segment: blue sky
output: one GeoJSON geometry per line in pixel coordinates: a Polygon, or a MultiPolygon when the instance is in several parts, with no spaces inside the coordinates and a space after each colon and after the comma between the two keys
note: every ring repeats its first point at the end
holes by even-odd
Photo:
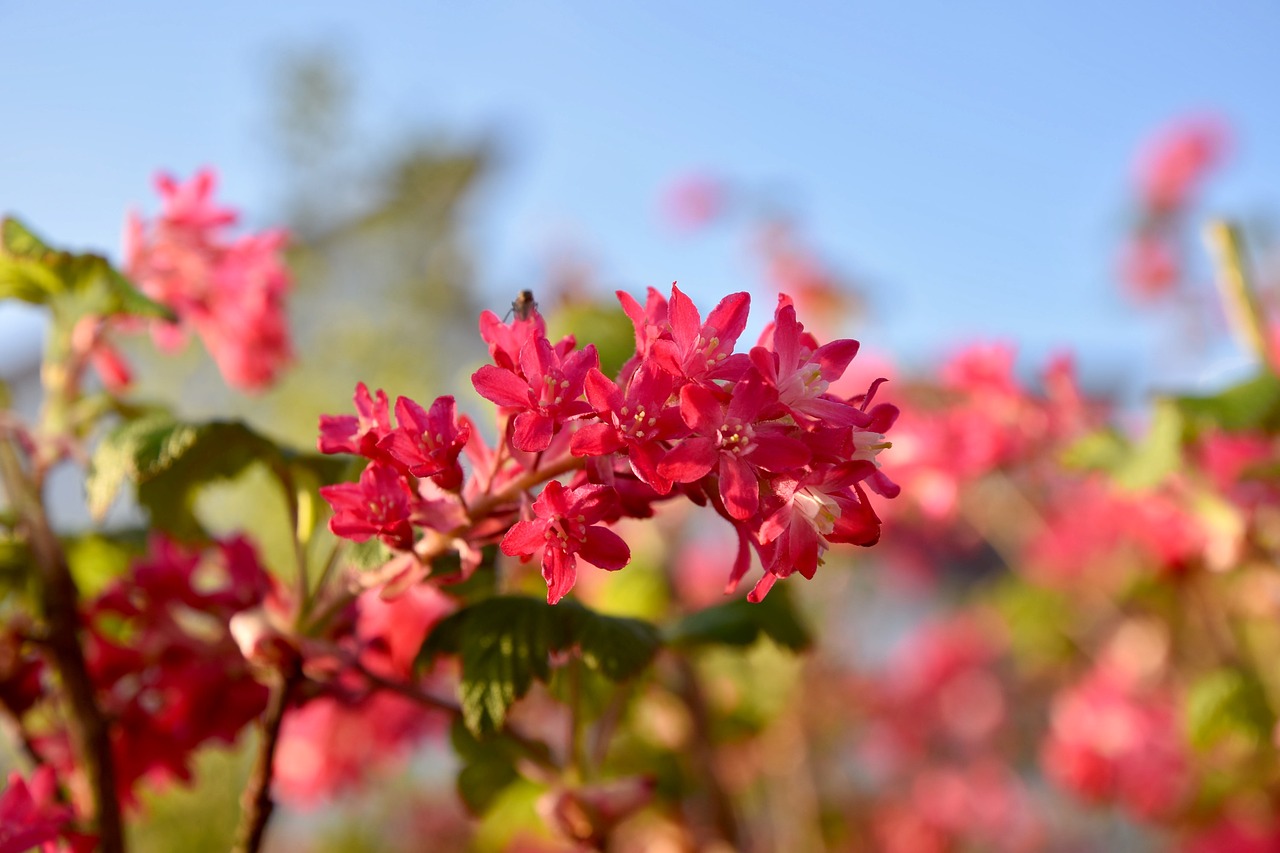
{"type": "Polygon", "coordinates": [[[0,0],[0,68],[6,82],[0,146],[0,209],[20,214],[55,241],[117,251],[123,209],[151,203],[150,176],[158,167],[186,173],[205,163],[221,169],[223,199],[243,207],[252,221],[269,222],[281,188],[263,137],[269,121],[266,84],[276,56],[292,47],[326,43],[344,51],[356,73],[361,128],[371,145],[408,127],[460,135],[498,133],[506,155],[476,214],[482,278],[497,297],[537,279],[554,246],[575,245],[596,261],[609,284],[636,289],[678,280],[705,301],[758,282],[741,228],[723,227],[694,238],[673,235],[656,214],[658,191],[675,175],[704,168],[749,185],[770,187],[797,216],[809,241],[832,263],[870,284],[876,316],[856,332],[867,346],[892,349],[909,362],[926,359],[968,340],[993,337],[1019,342],[1031,353],[1071,346],[1089,360],[1150,359],[1171,342],[1118,296],[1111,272],[1134,150],[1149,133],[1178,115],[1212,109],[1234,124],[1236,152],[1204,196],[1204,211],[1255,214],[1280,207],[1280,115],[1274,83],[1280,79],[1280,7],[1273,3],[938,3],[924,4],[709,2],[384,3],[36,4],[0,0]]]}

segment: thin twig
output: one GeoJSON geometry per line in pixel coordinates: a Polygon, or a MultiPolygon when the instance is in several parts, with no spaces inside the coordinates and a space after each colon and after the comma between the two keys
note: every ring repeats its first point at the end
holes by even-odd
{"type": "Polygon", "coordinates": [[[295,669],[281,675],[280,681],[272,687],[267,707],[262,719],[262,738],[249,781],[243,796],[241,818],[233,853],[258,853],[265,837],[267,826],[274,809],[274,802],[271,796],[271,784],[274,773],[275,756],[283,721],[293,690],[301,680],[301,672],[295,669]]]}
{"type": "Polygon", "coordinates": [[[0,441],[0,470],[12,507],[17,511],[29,541],[39,573],[39,599],[48,628],[46,643],[65,693],[69,732],[75,754],[88,779],[100,853],[124,853],[124,836],[107,721],[97,703],[96,694],[80,644],[79,593],[58,539],[50,527],[39,495],[26,476],[17,452],[9,441],[0,441]]]}

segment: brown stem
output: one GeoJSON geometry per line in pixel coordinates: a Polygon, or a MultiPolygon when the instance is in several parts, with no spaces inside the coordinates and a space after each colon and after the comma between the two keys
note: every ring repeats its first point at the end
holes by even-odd
{"type": "Polygon", "coordinates": [[[483,497],[470,507],[468,514],[469,520],[474,524],[484,519],[494,507],[516,500],[522,493],[539,484],[571,471],[584,467],[586,463],[586,457],[580,457],[565,455],[549,465],[531,470],[515,480],[499,493],[483,497]]]}
{"type": "Polygon", "coordinates": [[[700,680],[692,663],[681,655],[675,655],[678,672],[677,694],[686,706],[693,724],[691,757],[701,772],[708,800],[707,805],[714,830],[720,839],[728,843],[732,849],[742,851],[751,849],[742,831],[731,797],[721,777],[714,741],[712,740],[710,714],[700,680]]]}
{"type": "Polygon", "coordinates": [[[46,643],[65,693],[69,733],[75,754],[88,779],[99,849],[103,853],[121,853],[125,849],[122,823],[107,721],[97,703],[95,691],[80,643],[81,620],[79,610],[79,593],[59,542],[49,525],[40,496],[26,475],[17,452],[9,441],[0,441],[0,471],[13,508],[17,512],[29,540],[39,574],[39,599],[48,630],[46,643]]]}
{"type": "Polygon", "coordinates": [[[242,814],[233,853],[257,853],[260,849],[275,805],[271,795],[271,784],[274,773],[275,756],[284,717],[293,691],[301,679],[300,671],[295,669],[281,675],[279,682],[272,687],[267,708],[262,718],[262,737],[250,778],[242,799],[242,814]]]}

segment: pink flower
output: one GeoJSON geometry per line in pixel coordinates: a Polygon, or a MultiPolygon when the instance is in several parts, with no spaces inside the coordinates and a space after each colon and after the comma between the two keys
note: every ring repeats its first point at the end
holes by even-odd
{"type": "Polygon", "coordinates": [[[318,440],[318,450],[324,454],[350,453],[372,458],[384,458],[386,454],[378,451],[378,443],[393,430],[387,396],[382,390],[378,390],[375,396],[371,395],[365,383],[358,382],[354,396],[357,415],[320,416],[320,434],[318,440]]]}
{"type": "Polygon", "coordinates": [[[356,698],[321,696],[288,713],[284,720],[277,750],[273,783],[279,794],[297,808],[315,807],[338,792],[364,781],[371,772],[402,760],[424,736],[444,728],[443,712],[426,709],[415,700],[385,691],[378,691],[356,698]]]}
{"type": "Polygon", "coordinates": [[[571,451],[574,455],[601,457],[624,450],[636,476],[661,494],[668,494],[672,482],[658,471],[658,466],[665,453],[665,443],[688,432],[677,407],[667,405],[673,386],[672,376],[646,362],[631,376],[625,393],[595,367],[589,371],[585,383],[586,396],[600,421],[582,426],[571,438],[571,451]]]}
{"type": "Polygon", "coordinates": [[[689,382],[705,382],[718,379],[737,380],[748,368],[749,363],[746,354],[734,354],[733,349],[744,328],[748,317],[750,298],[747,293],[734,293],[722,299],[703,323],[697,309],[689,298],[673,283],[668,312],[670,324],[670,338],[665,335],[653,341],[650,350],[658,365],[672,374],[689,382]]]}
{"type": "Polygon", "coordinates": [[[771,349],[761,345],[751,349],[750,358],[766,384],[777,391],[779,404],[792,416],[830,424],[847,425],[865,421],[858,409],[827,395],[828,386],[840,378],[858,351],[858,341],[842,339],[819,346],[797,320],[794,306],[785,298],[779,300],[772,331],[771,349]]]}
{"type": "Polygon", "coordinates": [[[1206,173],[1222,159],[1229,144],[1229,129],[1220,119],[1210,116],[1185,117],[1163,129],[1145,144],[1136,166],[1136,179],[1144,202],[1155,211],[1170,211],[1183,207],[1206,173]]]}
{"type": "Polygon", "coordinates": [[[727,195],[725,186],[721,181],[704,174],[692,174],[677,179],[663,193],[661,206],[664,217],[671,226],[681,231],[693,231],[710,223],[723,211],[727,195]]]}
{"type": "Polygon", "coordinates": [[[362,473],[358,483],[341,483],[322,487],[319,492],[335,510],[329,524],[331,531],[338,536],[360,542],[376,536],[389,547],[406,551],[412,549],[414,538],[411,522],[413,496],[402,476],[388,465],[371,462],[362,473]]]}
{"type": "Polygon", "coordinates": [[[1119,276],[1136,298],[1143,300],[1155,299],[1168,293],[1176,286],[1181,274],[1181,259],[1176,247],[1171,245],[1168,239],[1157,234],[1137,234],[1123,246],[1119,264],[1119,276]]]}
{"type": "Polygon", "coordinates": [[[98,375],[106,389],[113,394],[121,393],[131,385],[133,380],[132,369],[120,351],[107,336],[107,324],[102,318],[95,316],[85,316],[76,323],[72,331],[71,342],[73,352],[91,366],[98,375]]]}
{"type": "Polygon", "coordinates": [[[479,328],[482,339],[488,344],[490,356],[497,367],[514,372],[519,372],[520,353],[526,343],[533,338],[546,337],[546,322],[536,308],[526,317],[514,316],[509,323],[505,322],[492,312],[487,310],[480,313],[479,328]]]}
{"type": "Polygon", "coordinates": [[[759,601],[778,578],[785,578],[795,571],[811,579],[822,561],[822,556],[831,543],[871,545],[879,540],[880,521],[856,483],[866,478],[875,468],[869,463],[861,460],[799,476],[783,475],[773,479],[771,484],[782,505],[768,516],[760,526],[759,539],[763,545],[773,545],[772,559],[766,562],[766,574],[749,597],[759,601]]]}
{"type": "Polygon", "coordinates": [[[208,741],[232,742],[242,728],[263,712],[268,690],[255,680],[229,626],[235,615],[260,607],[274,586],[247,540],[231,539],[204,551],[189,551],[159,537],[152,541],[149,554],[87,606],[90,629],[85,655],[104,712],[113,721],[111,736],[118,786],[125,804],[135,804],[138,780],[190,779],[190,756],[208,741]]]}
{"type": "Polygon", "coordinates": [[[163,349],[181,345],[187,330],[196,331],[229,384],[242,390],[258,391],[272,384],[293,356],[285,315],[285,296],[292,283],[281,257],[287,237],[283,231],[270,231],[231,240],[222,233],[236,218],[235,212],[217,207],[211,199],[216,178],[212,170],[203,170],[185,185],[164,174],[156,180],[162,199],[162,214],[149,224],[132,214],[126,223],[126,271],[147,295],[173,309],[179,324],[153,323],[153,335],[163,349]]]}
{"type": "Polygon", "coordinates": [[[469,421],[458,422],[454,397],[442,395],[432,403],[429,412],[408,398],[398,397],[396,405],[397,428],[381,439],[378,446],[416,478],[430,478],[443,489],[455,491],[462,485],[463,473],[457,460],[470,435],[469,421]]]}
{"type": "Polygon", "coordinates": [[[714,470],[718,473],[720,496],[732,518],[743,520],[755,515],[759,505],[759,470],[784,472],[803,466],[809,461],[810,451],[803,442],[789,435],[784,425],[758,422],[759,415],[777,399],[757,375],[735,385],[726,403],[721,394],[705,386],[690,384],[681,388],[681,414],[694,433],[675,447],[658,466],[658,473],[674,482],[687,483],[697,481],[714,470]]]}
{"type": "Polygon", "coordinates": [[[515,370],[492,365],[484,365],[472,377],[473,386],[480,395],[502,407],[516,412],[511,445],[526,452],[540,452],[548,448],[554,435],[567,419],[591,412],[590,404],[581,399],[586,373],[600,363],[594,345],[569,353],[565,347],[553,347],[544,336],[533,336],[526,341],[520,351],[519,374],[515,370]]]}
{"type": "Polygon", "coordinates": [[[53,769],[48,766],[40,766],[33,773],[29,785],[17,771],[10,774],[5,789],[0,795],[0,853],[23,853],[39,846],[44,853],[55,853],[59,849],[58,838],[65,837],[71,842],[73,851],[91,851],[96,845],[96,839],[80,835],[64,836],[65,829],[74,819],[74,812],[70,806],[59,804],[56,791],[57,782],[53,769]]]}
{"type": "Polygon", "coordinates": [[[1139,817],[1158,817],[1173,812],[1189,792],[1190,768],[1176,706],[1164,691],[1141,684],[1135,676],[1115,666],[1097,666],[1084,680],[1060,694],[1054,702],[1051,730],[1042,752],[1042,764],[1050,778],[1089,801],[1115,800],[1139,817]]]}
{"type": "Polygon", "coordinates": [[[614,532],[597,524],[607,514],[609,502],[615,498],[607,486],[585,485],[569,490],[555,480],[548,483],[533,505],[535,519],[518,521],[504,536],[500,546],[503,553],[528,559],[541,553],[543,578],[548,582],[548,603],[555,604],[574,586],[578,556],[598,567],[610,570],[620,569],[630,561],[630,551],[625,542],[614,532]]]}

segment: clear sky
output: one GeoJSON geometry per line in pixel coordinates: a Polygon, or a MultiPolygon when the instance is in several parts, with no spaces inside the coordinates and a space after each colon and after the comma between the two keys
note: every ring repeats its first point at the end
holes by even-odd
{"type": "Polygon", "coordinates": [[[691,239],[665,229],[656,212],[658,191],[675,175],[701,168],[780,193],[824,257],[870,284],[878,320],[857,332],[867,346],[889,347],[913,361],[979,337],[1018,341],[1034,353],[1063,345],[1095,358],[1149,357],[1153,333],[1117,293],[1111,270],[1135,148],[1152,130],[1186,112],[1213,110],[1235,126],[1236,151],[1205,197],[1205,211],[1252,214],[1280,209],[1280,5],[1273,2],[877,3],[647,2],[407,3],[81,3],[0,1],[0,209],[18,213],[57,242],[117,251],[122,213],[129,205],[151,205],[150,177],[158,167],[184,174],[205,163],[221,169],[224,198],[265,224],[281,189],[264,142],[269,72],[282,50],[323,43],[343,50],[356,73],[361,127],[370,141],[406,126],[463,135],[497,132],[506,155],[479,208],[475,226],[485,284],[500,295],[531,281],[555,245],[576,244],[598,262],[610,284],[636,289],[680,280],[703,299],[756,282],[741,229],[721,228],[691,239]]]}

